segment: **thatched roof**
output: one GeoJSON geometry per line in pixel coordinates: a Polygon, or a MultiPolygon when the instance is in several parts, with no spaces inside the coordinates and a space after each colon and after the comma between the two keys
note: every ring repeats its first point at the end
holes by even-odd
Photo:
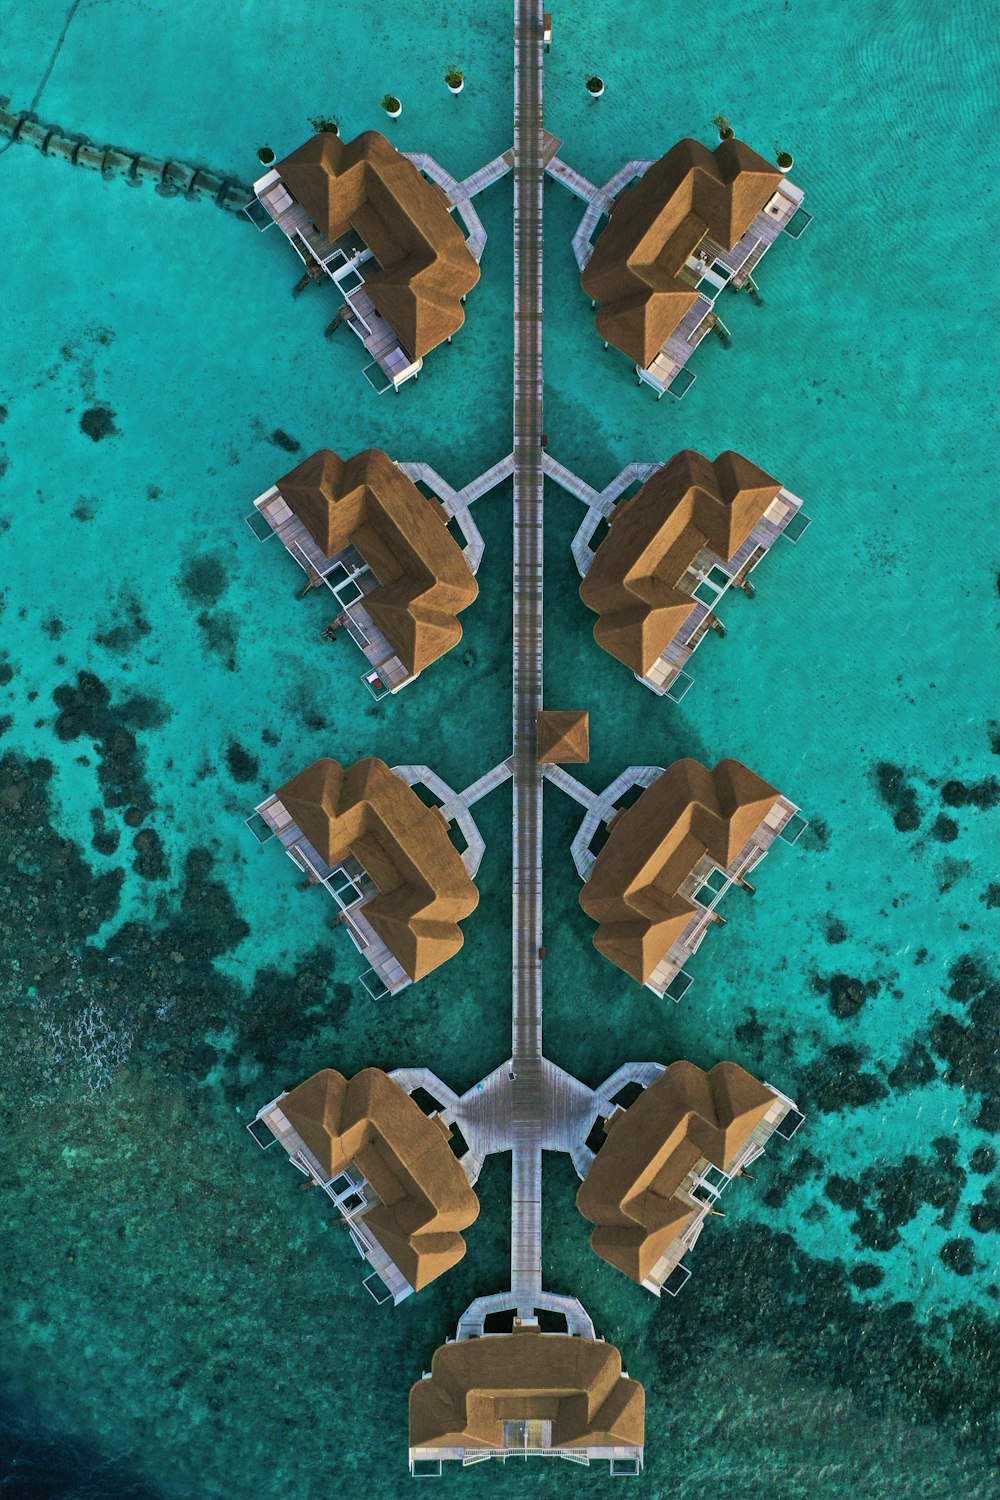
{"type": "Polygon", "coordinates": [[[598,1255],[641,1284],[675,1238],[694,1218],[697,1210],[675,1195],[683,1180],[702,1157],[725,1171],[773,1104],[776,1096],[736,1064],[721,1061],[707,1073],[689,1062],[679,1060],[670,1066],[627,1110],[613,1115],[606,1125],[607,1138],[598,1151],[576,1198],[582,1214],[597,1226],[591,1234],[591,1246],[598,1255]]]}
{"type": "Polygon", "coordinates": [[[460,1232],[476,1220],[480,1207],[466,1175],[448,1143],[450,1132],[439,1118],[429,1118],[403,1089],[379,1069],[367,1068],[348,1081],[337,1071],[325,1068],[282,1097],[278,1107],[332,1179],[350,1164],[358,1169],[382,1201],[364,1217],[364,1223],[416,1291],[463,1258],[466,1246],[460,1232]]]}
{"type": "Polygon", "coordinates": [[[456,616],[477,598],[479,588],[460,548],[448,530],[445,516],[381,450],[367,449],[346,461],[329,449],[320,449],[277,482],[277,489],[328,558],[353,544],[378,580],[378,587],[364,597],[364,606],[410,673],[415,675],[458,643],[463,633],[456,616]]]}
{"type": "Polygon", "coordinates": [[[379,892],[364,905],[365,917],[412,980],[418,980],[458,952],[464,942],[458,923],[476,909],[479,894],[448,834],[444,819],[436,808],[430,808],[381,760],[370,758],[359,761],[345,771],[334,759],[320,759],[279,788],[275,795],[320,855],[332,866],[352,855],[364,868],[379,892]]]}
{"type": "Polygon", "coordinates": [[[741,455],[727,449],[714,462],[692,450],[682,450],[651,476],[633,498],[615,508],[610,529],[598,548],[579,592],[583,602],[600,616],[593,633],[598,644],[640,676],[647,675],[695,607],[690,579],[685,590],[679,585],[703,549],[726,562],[734,556],[780,492],[781,484],[741,455]]]}
{"type": "Polygon", "coordinates": [[[556,764],[587,763],[589,759],[589,715],[587,711],[543,711],[537,716],[536,731],[537,759],[540,764],[556,764]]]}
{"type": "Polygon", "coordinates": [[[316,135],[275,166],[288,190],[305,209],[326,241],[336,240],[352,228],[370,249],[381,270],[366,279],[368,293],[410,357],[419,359],[463,325],[462,297],[478,282],[480,270],[449,210],[443,190],[428,180],[378,132],[368,130],[347,143],[330,133],[316,135]]]}
{"type": "Polygon", "coordinates": [[[721,760],[712,771],[690,758],[675,762],[629,807],[617,817],[580,893],[581,907],[599,924],[593,940],[598,951],[642,984],[646,982],[694,915],[695,906],[678,891],[706,853],[721,867],[728,867],[779,799],[778,791],[734,759],[721,760]]]}
{"type": "Polygon", "coordinates": [[[504,1448],[504,1422],[542,1420],[552,1421],[552,1446],[642,1448],[644,1436],[644,1389],[639,1383],[623,1376],[620,1352],[608,1343],[562,1334],[545,1334],[528,1326],[507,1334],[490,1335],[440,1346],[433,1357],[430,1377],[417,1382],[410,1390],[410,1448],[504,1448]]]}
{"type": "Polygon", "coordinates": [[[781,171],[738,140],[723,141],[714,152],[690,138],[678,143],[614,202],[608,224],[598,238],[581,280],[586,294],[602,305],[595,319],[600,335],[646,369],[697,298],[697,292],[677,274],[706,237],[725,250],[733,248],[783,181],[781,171]]]}

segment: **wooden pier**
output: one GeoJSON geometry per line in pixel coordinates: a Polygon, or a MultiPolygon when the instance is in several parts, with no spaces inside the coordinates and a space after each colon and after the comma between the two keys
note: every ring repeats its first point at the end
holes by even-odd
{"type": "Polygon", "coordinates": [[[536,755],[535,724],[542,707],[543,501],[542,441],[543,429],[542,321],[544,136],[543,117],[543,12],[540,0],[516,0],[514,48],[515,97],[514,332],[513,785],[513,895],[512,1138],[512,1294],[519,1316],[533,1322],[541,1286],[542,936],[542,778],[536,755]]]}

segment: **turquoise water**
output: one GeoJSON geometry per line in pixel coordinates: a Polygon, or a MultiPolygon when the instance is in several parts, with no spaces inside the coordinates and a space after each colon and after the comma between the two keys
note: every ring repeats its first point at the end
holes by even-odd
{"type": "MultiPolygon", "coordinates": [[[[296,265],[286,244],[212,208],[97,179],[17,145],[0,155],[4,201],[19,210],[5,269],[0,483],[3,692],[3,1195],[0,1473],[10,1494],[206,1497],[404,1494],[406,1392],[472,1296],[503,1284],[510,1164],[488,1161],[467,1256],[450,1275],[390,1314],[362,1292],[356,1259],[288,1172],[241,1130],[259,1104],[321,1065],[429,1063],[460,1089],[505,1056],[509,1038],[509,803],[499,791],[477,810],[488,847],[464,950],[447,967],[378,1009],[359,992],[357,955],[277,849],[254,847],[241,822],[262,795],[318,754],[423,761],[463,786],[510,748],[509,485],[476,508],[487,550],[463,645],[397,699],[374,705],[357,680],[364,662],[344,638],[324,644],[322,601],[296,599],[299,571],[242,525],[254,496],[319,444],[425,460],[460,485],[510,448],[510,179],[478,200],[489,241],[464,332],[397,398],[369,393],[356,340],[320,336],[332,309],[315,288],[291,300],[296,265]]],[[[759,269],[763,306],[726,294],[720,306],[734,343],[703,342],[684,403],[655,400],[595,335],[569,248],[580,207],[555,185],[546,187],[546,423],[552,455],[601,486],[631,459],[664,459],[681,447],[742,450],[803,498],[813,527],[765,560],[755,601],[726,597],[727,639],[710,636],[694,658],[695,687],[679,708],[654,699],[594,645],[569,552],[579,502],[547,492],[547,694],[553,708],[590,708],[593,787],[629,764],[736,755],[801,803],[813,826],[794,851],[780,846],[758,871],[756,898],[728,894],[686,999],[669,1010],[594,953],[569,854],[576,807],[553,791],[546,804],[546,1052],[593,1083],[627,1058],[733,1059],[797,1097],[810,1116],[793,1145],[776,1147],[699,1241],[684,1296],[660,1306],[590,1255],[568,1161],[546,1164],[546,1282],[577,1293],[648,1391],[646,1495],[809,1496],[992,1496],[997,1345],[996,845],[995,606],[995,280],[976,304],[955,264],[992,265],[996,231],[996,15],[984,6],[753,4],[686,18],[633,3],[557,10],[545,113],[568,161],[595,181],[689,133],[711,143],[717,111],[758,149],[789,148],[814,222],[800,242],[781,241],[759,269]],[[583,86],[595,69],[608,85],[598,105],[583,86]]],[[[392,138],[463,175],[511,144],[510,14],[411,4],[330,12],[281,6],[82,3],[20,7],[2,19],[3,92],[58,125],[249,180],[259,144],[290,150],[318,111],[337,113],[344,135],[384,124],[378,100],[392,89],[405,106],[392,138]],[[440,78],[453,62],[468,76],[457,100],[440,78]]],[[[604,1477],[513,1466],[446,1476],[437,1491],[575,1493],[604,1477]]]]}

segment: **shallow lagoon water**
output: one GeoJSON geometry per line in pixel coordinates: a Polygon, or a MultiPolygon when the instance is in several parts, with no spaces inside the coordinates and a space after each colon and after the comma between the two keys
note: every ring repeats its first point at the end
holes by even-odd
{"type": "MultiPolygon", "coordinates": [[[[397,398],[370,394],[354,339],[321,337],[332,307],[314,287],[293,302],[294,261],[286,244],[210,207],[105,182],[15,145],[0,156],[5,201],[20,205],[15,253],[5,256],[2,461],[4,709],[3,1105],[4,1479],[9,1493],[250,1497],[405,1493],[405,1393],[472,1296],[502,1283],[510,1166],[488,1162],[467,1256],[449,1276],[389,1315],[366,1298],[350,1248],[273,1154],[260,1155],[241,1127],[261,1103],[317,1067],[426,1062],[461,1088],[504,1057],[509,1041],[509,800],[501,791],[482,804],[482,899],[458,958],[387,1007],[363,999],[355,953],[275,848],[255,848],[241,822],[264,793],[318,754],[424,761],[463,786],[509,749],[509,486],[479,502],[487,550],[463,645],[396,700],[370,701],[350,642],[319,639],[326,615],[289,560],[242,525],[254,497],[314,446],[381,446],[463,483],[508,451],[511,401],[510,180],[478,200],[490,239],[463,333],[397,398]]],[[[593,787],[627,764],[737,755],[801,803],[813,827],[794,850],[778,847],[694,960],[695,987],[669,1011],[594,953],[569,854],[576,808],[553,791],[546,803],[547,1052],[592,1083],[629,1057],[735,1059],[799,1099],[810,1118],[792,1145],[776,1148],[699,1241],[684,1298],[659,1306],[590,1255],[567,1162],[546,1164],[546,1282],[577,1293],[648,1391],[647,1471],[636,1486],[648,1496],[776,1491],[786,1496],[990,1496],[997,1295],[996,1059],[994,658],[996,469],[982,438],[995,425],[996,331],[954,264],[991,265],[996,226],[995,17],[981,5],[806,6],[700,14],[697,27],[635,3],[558,11],[545,114],[569,161],[594,180],[689,133],[711,144],[718,110],[758,149],[790,148],[814,224],[763,262],[761,305],[725,298],[733,346],[702,345],[684,403],[655,402],[595,335],[568,246],[580,209],[557,185],[546,187],[546,422],[551,453],[597,485],[633,459],[737,447],[801,495],[814,523],[799,545],[777,547],[757,575],[758,598],[726,602],[727,637],[700,647],[692,692],[679,708],[653,699],[593,644],[568,551],[579,504],[551,487],[547,497],[547,689],[552,706],[590,708],[593,787]],[[593,69],[608,81],[599,105],[582,88],[593,69]],[[959,162],[962,195],[944,189],[959,162]]],[[[336,14],[282,7],[81,4],[5,16],[3,93],[27,107],[66,32],[36,107],[41,117],[100,139],[252,178],[258,143],[289,150],[331,109],[347,134],[384,124],[377,101],[391,87],[405,102],[393,139],[463,174],[510,145],[510,15],[404,4],[336,14]],[[452,61],[469,75],[459,100],[439,80],[452,61]]],[[[515,1466],[446,1476],[439,1491],[574,1493],[603,1477],[515,1466]]]]}

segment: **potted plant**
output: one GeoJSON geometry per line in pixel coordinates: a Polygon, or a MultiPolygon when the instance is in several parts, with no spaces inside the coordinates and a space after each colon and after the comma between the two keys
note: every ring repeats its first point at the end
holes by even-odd
{"type": "Polygon", "coordinates": [[[735,133],[724,115],[718,114],[713,119],[713,124],[717,127],[720,141],[734,138],[735,133]]]}
{"type": "Polygon", "coordinates": [[[454,95],[458,95],[464,88],[464,74],[457,67],[451,66],[447,70],[445,76],[445,82],[450,92],[454,95]]]}
{"type": "Polygon", "coordinates": [[[339,121],[334,117],[330,116],[318,115],[317,117],[311,118],[309,122],[312,128],[315,133],[327,133],[339,135],[339,121]]]}
{"type": "Polygon", "coordinates": [[[586,80],[586,87],[589,93],[596,99],[601,97],[605,89],[605,85],[603,79],[596,75],[591,75],[586,80]]]}
{"type": "Polygon", "coordinates": [[[260,162],[269,167],[275,161],[275,153],[269,146],[265,145],[257,148],[257,155],[260,162]]]}
{"type": "Polygon", "coordinates": [[[787,173],[794,165],[794,157],[789,153],[782,150],[777,150],[776,161],[779,168],[783,173],[787,173]]]}
{"type": "Polygon", "coordinates": [[[387,94],[383,97],[382,106],[388,116],[392,119],[398,118],[401,113],[402,107],[401,103],[394,95],[387,94]]]}

